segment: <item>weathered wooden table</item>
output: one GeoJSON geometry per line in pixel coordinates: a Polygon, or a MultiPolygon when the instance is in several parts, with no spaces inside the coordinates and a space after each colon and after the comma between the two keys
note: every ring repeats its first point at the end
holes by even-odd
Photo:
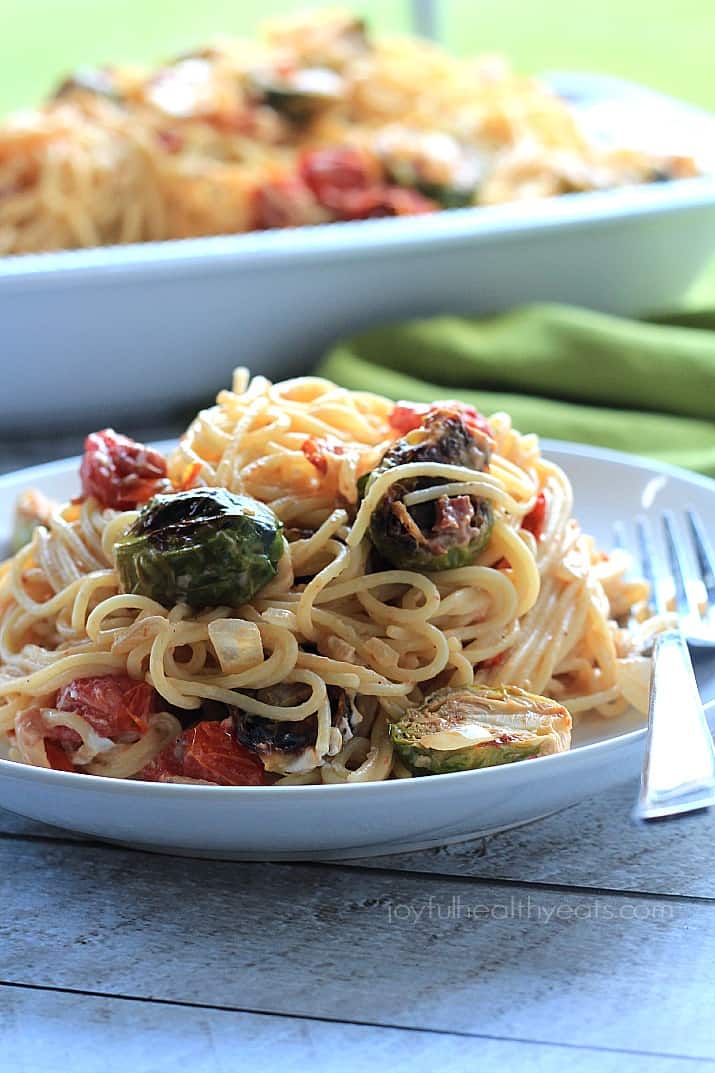
{"type": "MultiPolygon", "coordinates": [[[[3,904],[0,949],[0,1070],[10,1073],[233,1073],[237,1070],[326,1071],[539,1071],[667,1073],[711,1068],[715,1062],[715,1032],[711,1003],[715,995],[715,815],[701,814],[647,828],[633,827],[628,817],[636,787],[628,782],[606,796],[588,801],[532,826],[452,848],[347,863],[245,864],[162,857],[102,845],[0,811],[0,882],[3,904]]],[[[37,445],[0,445],[3,469],[78,449],[73,439],[37,445]]]]}

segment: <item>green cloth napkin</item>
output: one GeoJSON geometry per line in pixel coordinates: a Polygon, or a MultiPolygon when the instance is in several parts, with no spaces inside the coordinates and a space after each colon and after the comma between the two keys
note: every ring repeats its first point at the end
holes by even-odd
{"type": "Polygon", "coordinates": [[[426,401],[457,396],[476,405],[482,412],[508,411],[517,429],[552,438],[584,442],[649,456],[715,476],[715,313],[692,311],[648,322],[638,322],[567,306],[538,304],[483,318],[438,317],[371,329],[337,345],[323,360],[317,372],[348,388],[374,391],[396,399],[426,401]]]}

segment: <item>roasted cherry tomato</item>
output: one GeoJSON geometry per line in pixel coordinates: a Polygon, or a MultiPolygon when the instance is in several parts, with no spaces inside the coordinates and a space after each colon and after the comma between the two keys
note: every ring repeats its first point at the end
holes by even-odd
{"type": "Polygon", "coordinates": [[[419,428],[431,408],[430,404],[423,404],[400,401],[395,404],[388,418],[389,425],[402,435],[419,428]]]}
{"type": "Polygon", "coordinates": [[[345,454],[345,446],[338,441],[334,441],[325,437],[310,437],[302,443],[302,452],[310,463],[324,476],[327,472],[330,458],[336,458],[345,454]]]}
{"type": "Polygon", "coordinates": [[[546,499],[544,493],[540,492],[537,496],[535,504],[531,511],[525,517],[522,522],[522,528],[532,533],[537,540],[542,538],[546,517],[546,499]]]}
{"type": "Polygon", "coordinates": [[[76,770],[70,756],[63,746],[58,742],[49,740],[46,738],[44,742],[47,759],[51,768],[55,770],[70,771],[76,770]]]}
{"type": "Polygon", "coordinates": [[[345,220],[360,220],[374,218],[413,215],[437,211],[438,205],[417,191],[382,184],[378,184],[363,190],[346,191],[341,195],[340,219],[345,220]]]}
{"type": "Polygon", "coordinates": [[[257,756],[236,740],[231,722],[227,720],[222,722],[202,722],[184,733],[174,742],[168,746],[144,768],[139,777],[147,781],[162,781],[173,776],[207,781],[219,785],[263,785],[267,782],[263,766],[257,756]]]}
{"type": "Polygon", "coordinates": [[[187,731],[174,741],[170,743],[153,758],[135,777],[143,781],[167,781],[172,777],[186,777],[183,768],[183,758],[185,754],[187,731]]]}
{"type": "Polygon", "coordinates": [[[425,418],[436,411],[449,410],[457,412],[470,433],[482,433],[493,440],[494,433],[486,418],[472,405],[454,400],[442,400],[430,404],[423,404],[400,401],[396,403],[388,418],[390,425],[403,435],[421,426],[425,418]]]}
{"type": "Polygon", "coordinates": [[[132,509],[150,499],[154,494],[168,488],[166,460],[157,451],[117,433],[110,428],[88,435],[85,442],[85,450],[80,469],[83,498],[94,497],[102,506],[122,510],[132,509]]]}
{"type": "Polygon", "coordinates": [[[387,184],[383,180],[380,167],[357,149],[350,147],[337,147],[310,151],[303,154],[299,163],[299,176],[321,205],[332,212],[341,220],[354,220],[388,216],[411,215],[433,211],[438,208],[436,203],[418,192],[387,184]]]}
{"type": "Polygon", "coordinates": [[[265,182],[255,190],[253,197],[253,226],[258,230],[301,226],[318,223],[325,219],[324,211],[316,202],[313,192],[299,176],[289,175],[265,182]]]}
{"type": "Polygon", "coordinates": [[[266,780],[263,766],[254,754],[235,739],[232,723],[228,722],[202,722],[189,731],[184,763],[185,774],[190,778],[203,779],[222,785],[263,785],[266,780]]]}
{"type": "Polygon", "coordinates": [[[376,177],[371,175],[367,159],[356,149],[348,147],[318,149],[304,153],[299,162],[299,174],[304,183],[310,188],[319,202],[326,207],[338,212],[342,211],[345,193],[365,190],[374,183],[376,177]]]}
{"type": "MultiPolygon", "coordinates": [[[[76,713],[86,720],[99,736],[116,741],[129,741],[138,739],[148,729],[148,716],[157,709],[158,696],[152,687],[143,682],[138,682],[125,675],[117,676],[106,675],[73,680],[58,691],[54,707],[60,711],[76,713]]],[[[75,770],[71,758],[72,754],[81,744],[81,736],[73,729],[60,723],[51,727],[43,727],[45,750],[50,767],[60,770],[75,770]]]]}
{"type": "MultiPolygon", "coordinates": [[[[156,709],[158,697],[154,689],[145,682],[139,682],[124,675],[118,676],[107,675],[76,679],[59,690],[54,707],[61,711],[75,712],[85,719],[100,736],[114,740],[126,736],[138,736],[146,732],[148,725],[148,717],[156,709]]],[[[57,730],[65,733],[51,736],[56,739],[68,741],[68,735],[77,740],[77,735],[71,729],[58,726],[57,730]]]]}

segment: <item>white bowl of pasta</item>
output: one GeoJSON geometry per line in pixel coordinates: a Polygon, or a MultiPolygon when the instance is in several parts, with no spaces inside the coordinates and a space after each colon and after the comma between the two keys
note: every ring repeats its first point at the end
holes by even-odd
{"type": "MultiPolygon", "coordinates": [[[[629,576],[622,553],[607,554],[613,519],[694,505],[710,529],[715,528],[715,483],[684,471],[596,448],[538,441],[513,431],[505,414],[485,418],[454,400],[420,409],[306,377],[276,385],[239,376],[213,409],[199,414],[180,443],[151,451],[107,434],[90,437],[79,477],[76,458],[0,477],[0,516],[8,529],[18,493],[35,488],[22,520],[48,512],[16,555],[0,569],[0,748],[0,805],[32,818],[102,839],[168,852],[231,858],[290,859],[386,854],[457,841],[539,818],[636,774],[642,750],[649,667],[647,639],[659,625],[643,608],[644,585],[629,576]],[[456,709],[405,745],[407,723],[445,694],[456,709]],[[528,704],[527,717],[480,708],[477,728],[464,719],[464,703],[495,697],[528,704]],[[53,511],[42,496],[74,501],[53,511]],[[389,540],[379,527],[389,506],[389,540]]],[[[715,667],[699,666],[703,694],[715,696],[715,667]]]]}

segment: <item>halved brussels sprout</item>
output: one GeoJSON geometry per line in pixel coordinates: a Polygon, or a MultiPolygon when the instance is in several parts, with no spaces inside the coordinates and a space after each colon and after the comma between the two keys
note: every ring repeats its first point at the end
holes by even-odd
{"type": "MultiPolygon", "coordinates": [[[[471,564],[488,543],[494,520],[492,505],[482,497],[469,495],[443,496],[406,508],[403,499],[409,492],[447,483],[444,479],[426,477],[395,482],[380,500],[372,514],[369,534],[374,547],[396,567],[428,572],[449,569],[471,564]]],[[[468,429],[457,411],[445,409],[428,413],[419,427],[391,445],[377,468],[361,482],[360,491],[364,496],[375,479],[391,468],[412,462],[435,462],[461,466],[479,471],[486,469],[490,455],[490,444],[487,436],[468,429]]]]}
{"type": "Polygon", "coordinates": [[[516,687],[463,686],[436,691],[421,705],[408,709],[400,720],[390,724],[389,731],[396,750],[404,764],[416,775],[439,774],[494,766],[569,750],[571,734],[571,716],[563,706],[550,699],[532,694],[516,687]]]}
{"type": "Polygon", "coordinates": [[[148,502],[126,534],[115,546],[116,563],[124,591],[147,596],[167,607],[183,602],[195,607],[227,605],[238,608],[274,577],[284,548],[281,523],[267,506],[247,496],[233,494],[221,488],[201,488],[169,495],[157,495],[148,502]]]}
{"type": "MultiPolygon", "coordinates": [[[[248,713],[239,708],[230,708],[235,734],[240,743],[260,756],[266,770],[275,773],[298,771],[314,766],[321,761],[314,748],[318,727],[316,714],[299,721],[282,721],[248,713]]],[[[338,686],[328,686],[327,691],[331,709],[332,725],[338,729],[344,743],[350,739],[360,716],[346,691],[338,686]]],[[[276,708],[297,706],[307,700],[311,691],[307,683],[281,683],[249,693],[263,703],[276,708]]]]}
{"type": "MultiPolygon", "coordinates": [[[[445,496],[407,508],[401,498],[411,489],[406,482],[393,485],[381,500],[373,513],[370,526],[370,537],[374,546],[390,563],[399,568],[428,572],[447,570],[470,565],[487,545],[493,528],[494,516],[491,504],[483,498],[465,495],[450,497],[445,496]]],[[[425,482],[415,481],[414,488],[423,487],[425,482]]]]}
{"type": "MultiPolygon", "coordinates": [[[[266,760],[276,752],[296,753],[307,747],[315,740],[317,723],[314,715],[298,721],[275,720],[245,712],[237,706],[230,709],[236,737],[241,744],[260,755],[266,760]]],[[[248,691],[257,700],[273,707],[294,707],[307,700],[311,692],[310,686],[301,682],[291,683],[282,683],[255,691],[248,691]]]]}

